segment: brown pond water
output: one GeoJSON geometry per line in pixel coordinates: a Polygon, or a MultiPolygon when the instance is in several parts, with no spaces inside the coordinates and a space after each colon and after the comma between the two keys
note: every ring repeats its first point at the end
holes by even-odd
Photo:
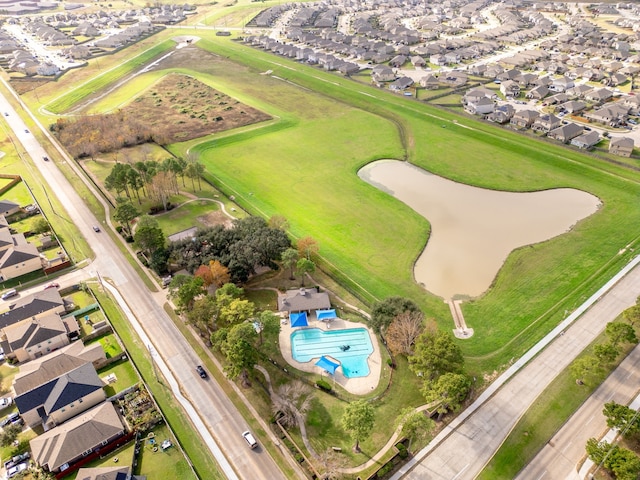
{"type": "Polygon", "coordinates": [[[597,197],[582,191],[566,188],[527,193],[517,193],[488,190],[457,183],[432,174],[408,163],[394,160],[380,160],[367,165],[358,172],[360,178],[395,197],[430,221],[432,232],[425,249],[415,264],[414,278],[429,291],[446,299],[478,296],[487,290],[510,252],[519,247],[540,242],[565,233],[580,220],[596,212],[601,202],[597,197]]]}

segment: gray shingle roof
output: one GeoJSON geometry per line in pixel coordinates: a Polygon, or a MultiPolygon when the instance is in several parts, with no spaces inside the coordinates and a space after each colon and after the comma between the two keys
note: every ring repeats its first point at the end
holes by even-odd
{"type": "Polygon", "coordinates": [[[35,316],[54,309],[63,305],[63,301],[59,293],[56,289],[47,289],[40,292],[19,299],[9,307],[12,309],[0,314],[0,329],[1,329],[25,319],[35,316]]]}
{"type": "Polygon", "coordinates": [[[328,294],[325,292],[318,292],[313,288],[305,289],[304,288],[297,290],[288,290],[285,294],[278,297],[278,305],[280,311],[298,312],[319,309],[326,309],[330,308],[330,302],[328,294]]]}

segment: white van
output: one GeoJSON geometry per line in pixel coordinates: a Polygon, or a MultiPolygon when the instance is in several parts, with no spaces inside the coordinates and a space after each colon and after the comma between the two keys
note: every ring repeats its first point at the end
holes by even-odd
{"type": "Polygon", "coordinates": [[[18,293],[16,289],[11,289],[9,290],[8,290],[1,296],[2,300],[6,300],[13,297],[18,295],[18,293]]]}
{"type": "Polygon", "coordinates": [[[256,440],[250,431],[246,431],[242,433],[243,438],[245,439],[251,449],[252,449],[256,448],[258,444],[256,440]]]}

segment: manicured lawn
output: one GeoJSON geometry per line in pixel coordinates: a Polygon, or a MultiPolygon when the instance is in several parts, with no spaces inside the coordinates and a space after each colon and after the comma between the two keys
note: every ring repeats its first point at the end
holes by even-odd
{"type": "Polygon", "coordinates": [[[157,448],[155,452],[153,447],[160,444],[165,440],[169,440],[176,445],[176,441],[169,429],[164,425],[159,425],[153,429],[154,439],[156,443],[152,445],[148,440],[145,440],[144,445],[141,451],[140,462],[136,472],[149,478],[159,478],[196,479],[181,451],[175,446],[164,450],[157,448]]]}
{"type": "Polygon", "coordinates": [[[30,429],[26,429],[18,435],[18,442],[19,442],[17,446],[10,445],[6,447],[0,447],[0,458],[3,463],[5,461],[11,457],[29,450],[29,441],[38,435],[32,430],[30,429]]]}
{"type": "Polygon", "coordinates": [[[89,340],[88,344],[99,342],[102,346],[105,352],[107,358],[111,358],[123,354],[122,349],[117,341],[115,335],[111,333],[90,341],[89,340]]]}
{"type": "MultiPolygon", "coordinates": [[[[133,440],[124,446],[110,453],[103,458],[95,460],[84,465],[83,468],[109,467],[120,466],[132,466],[134,451],[135,446],[133,440]]],[[[77,477],[77,472],[68,477],[71,480],[75,480],[77,477]]]]}
{"type": "Polygon", "coordinates": [[[140,380],[132,364],[128,361],[123,361],[99,371],[98,374],[100,378],[104,378],[111,374],[115,375],[117,380],[114,382],[107,385],[105,389],[107,397],[110,397],[138,383],[140,380]]]}

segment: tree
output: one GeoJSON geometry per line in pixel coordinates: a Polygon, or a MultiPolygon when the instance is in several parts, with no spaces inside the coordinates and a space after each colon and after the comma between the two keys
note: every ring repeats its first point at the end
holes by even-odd
{"type": "Polygon", "coordinates": [[[300,258],[296,264],[296,269],[298,273],[301,277],[301,286],[305,286],[305,276],[314,272],[315,270],[315,264],[310,260],[306,258],[300,258]]]}
{"type": "Polygon", "coordinates": [[[202,265],[194,272],[194,276],[197,277],[202,278],[204,287],[210,286],[213,282],[211,273],[211,269],[206,265],[202,265]]]}
{"type": "Polygon", "coordinates": [[[281,385],[277,390],[277,394],[272,397],[272,411],[277,417],[280,424],[286,428],[291,428],[299,426],[298,420],[303,423],[306,415],[310,407],[312,397],[310,388],[299,380],[281,385]]]}
{"type": "Polygon", "coordinates": [[[115,210],[113,217],[117,221],[125,228],[128,235],[131,236],[131,223],[134,219],[140,215],[140,213],[133,205],[129,200],[125,199],[119,199],[118,203],[115,210]]]}
{"type": "Polygon", "coordinates": [[[217,260],[213,260],[209,262],[209,266],[211,277],[211,284],[215,285],[218,289],[224,285],[229,283],[231,278],[228,269],[217,260]]]}
{"type": "Polygon", "coordinates": [[[621,480],[637,480],[640,470],[640,458],[633,452],[616,444],[610,444],[605,441],[598,442],[595,438],[591,438],[587,441],[586,450],[589,457],[595,464],[600,465],[614,474],[616,479],[621,480]]]}
{"type": "Polygon", "coordinates": [[[238,299],[236,298],[231,300],[228,304],[219,305],[219,310],[220,308],[218,319],[219,324],[229,326],[241,323],[253,317],[255,312],[255,305],[251,302],[245,299],[238,299]]]}
{"type": "Polygon", "coordinates": [[[347,460],[345,456],[339,454],[331,448],[328,448],[318,454],[317,462],[322,468],[323,472],[320,477],[321,480],[340,480],[344,475],[343,470],[347,464],[347,460]]]}
{"type": "Polygon", "coordinates": [[[633,326],[640,320],[640,305],[636,304],[623,312],[623,317],[626,322],[633,326]]]}
{"type": "Polygon", "coordinates": [[[162,204],[164,210],[167,211],[169,200],[173,186],[173,178],[170,172],[164,171],[158,171],[153,177],[149,186],[149,193],[152,200],[162,204]]]}
{"type": "Polygon", "coordinates": [[[388,329],[385,337],[390,351],[395,355],[402,355],[409,356],[413,354],[413,348],[416,340],[425,329],[424,320],[424,314],[420,311],[406,311],[397,315],[392,322],[388,329]]]}
{"type": "Polygon", "coordinates": [[[376,302],[373,306],[370,319],[368,323],[376,333],[381,333],[389,327],[395,317],[400,314],[406,312],[420,312],[420,308],[411,300],[397,296],[393,296],[379,302],[376,302]]]}
{"type": "Polygon", "coordinates": [[[615,428],[620,431],[622,435],[626,438],[632,437],[640,433],[640,420],[638,411],[615,402],[610,402],[605,404],[603,411],[603,415],[607,418],[607,426],[611,428],[615,428]]]}
{"type": "Polygon", "coordinates": [[[153,253],[154,251],[164,247],[165,241],[166,241],[165,236],[156,219],[148,215],[144,215],[140,217],[134,236],[134,240],[140,249],[149,254],[153,253]]]}
{"type": "Polygon", "coordinates": [[[289,229],[289,224],[287,220],[284,216],[280,215],[274,215],[269,218],[268,225],[271,228],[285,231],[289,229]]]}
{"type": "Polygon", "coordinates": [[[307,260],[311,260],[311,256],[318,254],[319,248],[316,240],[311,237],[307,236],[299,239],[297,243],[297,247],[301,257],[305,257],[307,260]]]}
{"type": "Polygon", "coordinates": [[[348,432],[353,440],[355,441],[354,452],[360,452],[360,448],[359,443],[363,438],[367,437],[373,428],[374,424],[375,415],[373,407],[366,400],[362,399],[348,404],[342,417],[342,426],[344,430],[348,432]]]}
{"type": "Polygon", "coordinates": [[[17,438],[20,433],[21,433],[22,429],[21,425],[17,424],[11,424],[3,428],[3,432],[0,435],[0,446],[5,447],[11,446],[17,438]]]}
{"type": "Polygon", "coordinates": [[[594,376],[600,368],[598,359],[592,355],[588,355],[576,359],[570,366],[570,371],[576,380],[577,383],[581,385],[592,381],[594,376]]]}
{"type": "Polygon", "coordinates": [[[468,394],[471,387],[471,380],[466,374],[448,372],[441,375],[433,382],[425,382],[422,392],[428,402],[440,402],[436,410],[439,415],[443,415],[450,411],[458,411],[461,407],[468,394]]]}
{"type": "Polygon", "coordinates": [[[241,376],[244,385],[248,385],[248,378],[247,374],[248,370],[252,368],[258,359],[258,354],[254,346],[255,339],[257,334],[252,324],[246,322],[232,326],[228,331],[226,338],[221,347],[221,351],[225,355],[227,362],[224,368],[225,372],[232,381],[241,376]]]}
{"type": "Polygon", "coordinates": [[[264,310],[258,314],[256,321],[260,324],[261,328],[260,333],[260,346],[263,342],[263,336],[265,336],[269,339],[273,339],[277,342],[281,327],[280,317],[278,317],[272,312],[268,310],[264,310]]]}
{"type": "Polygon", "coordinates": [[[593,347],[593,351],[595,356],[600,362],[605,364],[613,362],[617,357],[620,352],[620,348],[608,342],[603,344],[598,344],[593,347]]]}
{"type": "Polygon", "coordinates": [[[50,231],[50,225],[44,217],[40,216],[41,217],[36,218],[32,224],[30,229],[33,233],[38,235],[46,233],[50,231]]]}
{"type": "Polygon", "coordinates": [[[615,322],[610,322],[606,325],[605,332],[611,344],[616,347],[621,343],[637,343],[638,339],[632,326],[624,322],[614,321],[615,322]]]}
{"type": "Polygon", "coordinates": [[[410,407],[402,409],[396,420],[396,427],[402,427],[401,431],[404,436],[409,439],[409,451],[412,441],[415,439],[420,439],[424,438],[434,430],[435,426],[435,422],[426,415],[424,411],[417,411],[410,407]]]}
{"type": "Polygon", "coordinates": [[[294,280],[294,267],[296,267],[299,257],[299,252],[293,248],[289,248],[282,252],[281,257],[282,264],[284,268],[289,268],[290,272],[289,280],[294,280]]]}
{"type": "Polygon", "coordinates": [[[417,375],[421,376],[428,382],[436,380],[439,376],[448,373],[463,373],[464,359],[460,347],[455,343],[452,335],[447,332],[440,331],[432,332],[427,330],[418,337],[415,343],[414,354],[409,357],[409,368],[417,375]]]}
{"type": "Polygon", "coordinates": [[[194,300],[199,296],[205,293],[203,286],[204,283],[202,278],[185,275],[177,275],[172,280],[169,286],[169,295],[180,310],[189,311],[193,306],[194,300]]]}
{"type": "Polygon", "coordinates": [[[187,319],[187,323],[192,325],[198,330],[201,335],[209,334],[217,329],[217,318],[219,313],[219,309],[215,297],[207,295],[195,300],[191,308],[185,311],[185,315],[187,319]]]}

